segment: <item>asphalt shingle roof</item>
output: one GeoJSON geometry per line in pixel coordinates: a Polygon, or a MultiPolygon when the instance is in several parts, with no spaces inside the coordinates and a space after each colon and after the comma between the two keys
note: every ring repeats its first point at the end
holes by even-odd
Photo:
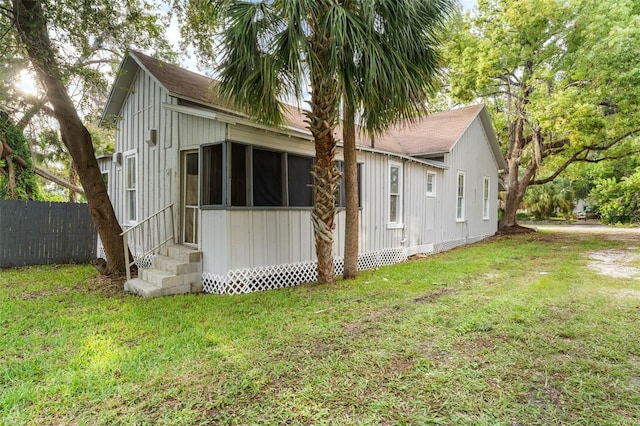
{"type": "MultiPolygon", "coordinates": [[[[357,139],[359,145],[372,146],[377,149],[408,156],[425,156],[449,152],[475,118],[484,108],[483,103],[443,112],[434,113],[418,119],[412,123],[396,126],[380,136],[376,136],[372,144],[371,139],[359,134],[357,139]]],[[[236,109],[216,99],[212,87],[215,81],[208,77],[160,60],[136,51],[131,51],[130,55],[143,67],[155,77],[173,96],[212,107],[221,107],[227,109],[236,109]]],[[[307,130],[303,111],[295,106],[288,106],[287,113],[290,127],[298,129],[307,130]]],[[[337,138],[341,139],[341,131],[339,126],[335,134],[337,138]]]]}

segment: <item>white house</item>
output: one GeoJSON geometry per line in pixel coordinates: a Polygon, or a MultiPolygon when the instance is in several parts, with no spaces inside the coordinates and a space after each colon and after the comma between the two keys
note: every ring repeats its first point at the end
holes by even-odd
{"type": "MultiPolygon", "coordinates": [[[[305,127],[300,112],[292,108],[289,127],[278,129],[258,124],[211,98],[211,79],[133,51],[124,60],[104,111],[103,123],[118,119],[114,155],[101,160],[101,167],[108,176],[109,193],[123,229],[131,229],[126,239],[141,270],[140,277],[127,282],[125,289],[147,296],[195,291],[230,294],[272,289],[315,280],[316,271],[311,211],[312,197],[310,169],[314,152],[313,137],[305,127]]],[[[437,252],[493,235],[497,227],[498,170],[506,166],[484,105],[473,106],[430,115],[411,127],[394,129],[382,137],[360,141],[358,148],[360,196],[360,267],[364,269],[400,262],[412,254],[437,252]]],[[[344,210],[339,210],[334,233],[335,272],[341,274],[344,239],[344,210]]],[[[339,148],[336,159],[343,159],[339,148]]]]}

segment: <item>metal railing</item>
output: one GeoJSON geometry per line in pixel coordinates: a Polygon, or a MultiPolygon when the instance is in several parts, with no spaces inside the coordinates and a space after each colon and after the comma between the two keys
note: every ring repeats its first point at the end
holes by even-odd
{"type": "Polygon", "coordinates": [[[173,208],[174,204],[172,203],[128,229],[120,234],[123,238],[124,251],[126,266],[127,281],[131,279],[131,273],[130,269],[132,265],[149,255],[157,253],[162,246],[174,240],[174,221],[173,208]],[[134,248],[132,254],[130,247],[134,248]]]}

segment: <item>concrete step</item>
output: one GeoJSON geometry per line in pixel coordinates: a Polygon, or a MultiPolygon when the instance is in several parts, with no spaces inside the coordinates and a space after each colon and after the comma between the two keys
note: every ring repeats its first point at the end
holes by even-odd
{"type": "Polygon", "coordinates": [[[141,270],[140,278],[162,288],[165,288],[183,285],[184,283],[184,279],[182,276],[178,275],[165,271],[155,268],[146,268],[141,270]]]}
{"type": "Polygon", "coordinates": [[[188,263],[171,257],[160,255],[156,255],[153,260],[153,266],[158,269],[166,271],[177,275],[181,275],[188,274],[201,271],[201,262],[192,263],[188,263]]]}
{"type": "Polygon", "coordinates": [[[153,297],[177,294],[194,293],[203,291],[202,278],[202,255],[200,251],[179,245],[167,247],[166,255],[156,255],[153,260],[153,267],[140,269],[138,278],[127,281],[124,287],[125,291],[137,294],[143,297],[153,297]]]}
{"type": "Polygon", "coordinates": [[[201,262],[202,256],[202,252],[182,245],[174,245],[168,247],[167,253],[168,257],[187,263],[196,263],[201,262]]]}
{"type": "Polygon", "coordinates": [[[124,287],[124,291],[138,295],[144,298],[152,297],[156,297],[161,295],[161,288],[146,281],[140,278],[135,278],[125,282],[124,287]]]}
{"type": "Polygon", "coordinates": [[[191,285],[188,284],[163,288],[159,287],[140,278],[136,278],[126,282],[124,287],[125,291],[138,295],[145,298],[191,293],[191,285]]]}

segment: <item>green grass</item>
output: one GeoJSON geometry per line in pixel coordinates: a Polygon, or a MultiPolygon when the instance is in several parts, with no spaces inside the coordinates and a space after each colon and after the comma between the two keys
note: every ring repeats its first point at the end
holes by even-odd
{"type": "Polygon", "coordinates": [[[355,281],[328,286],[308,285],[277,291],[239,296],[189,295],[146,300],[122,293],[120,285],[96,276],[91,266],[38,267],[0,271],[0,424],[148,424],[158,425],[233,424],[351,424],[542,425],[636,425],[640,423],[640,281],[599,276],[586,267],[588,251],[630,247],[639,242],[540,233],[533,235],[498,238],[420,260],[364,273],[355,281]]]}

